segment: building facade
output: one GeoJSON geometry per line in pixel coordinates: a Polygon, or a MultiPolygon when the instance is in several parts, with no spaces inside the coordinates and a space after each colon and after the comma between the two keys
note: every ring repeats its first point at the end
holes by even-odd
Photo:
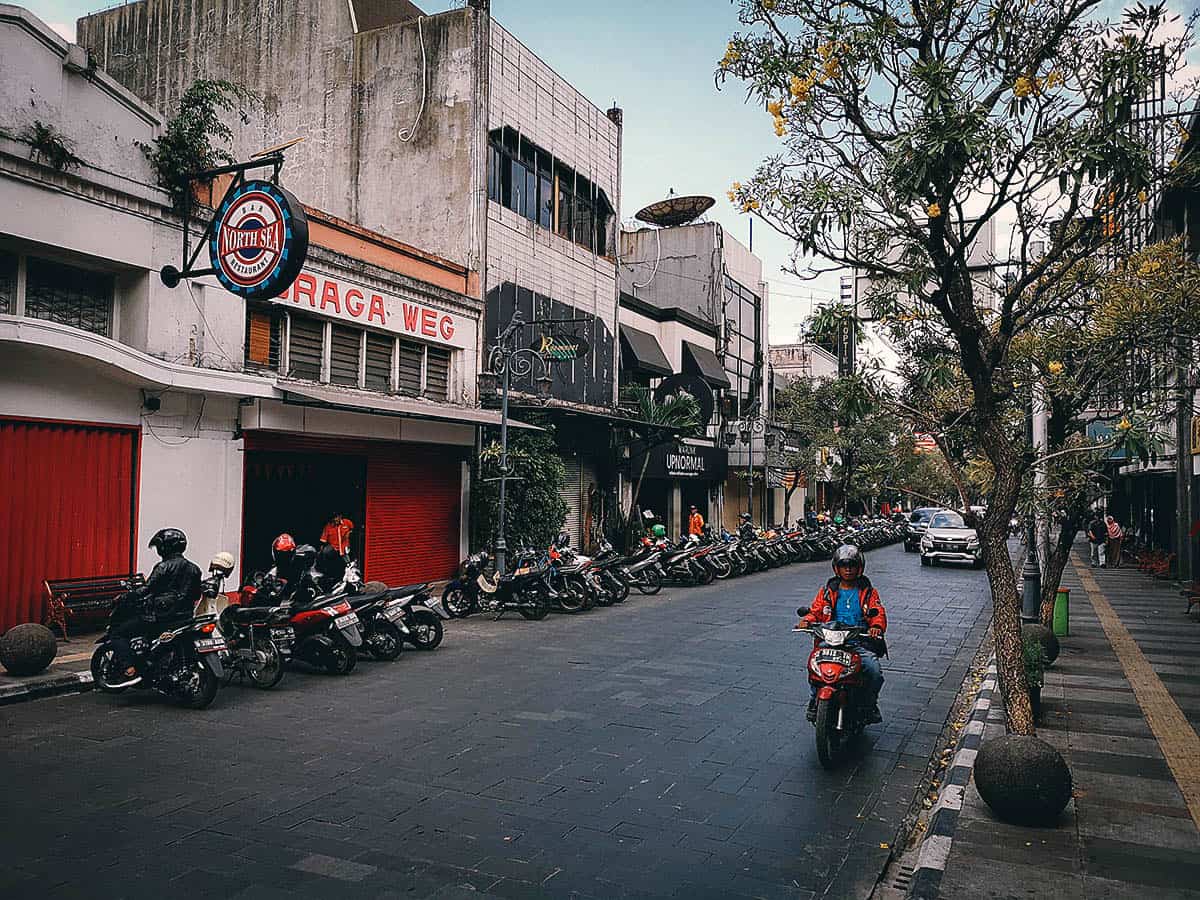
{"type": "Polygon", "coordinates": [[[552,364],[549,397],[539,396],[533,378],[515,383],[514,409],[537,409],[540,420],[555,427],[570,482],[564,490],[571,531],[585,529],[590,496],[613,497],[611,421],[616,403],[617,302],[616,247],[620,200],[620,112],[599,110],[491,17],[487,0],[472,0],[466,7],[427,17],[409,3],[386,5],[358,0],[342,4],[303,0],[265,19],[257,2],[143,0],[80,19],[78,40],[129,89],[159,110],[170,111],[193,78],[224,78],[254,90],[263,100],[251,113],[251,127],[238,130],[234,154],[240,158],[292,138],[306,138],[289,151],[284,176],[311,189],[311,204],[389,238],[416,245],[467,272],[467,294],[487,306],[477,348],[481,358],[518,311],[529,325],[516,335],[527,346],[546,338],[578,337],[589,350],[583,357],[552,364]]]}
{"type": "Polygon", "coordinates": [[[368,576],[395,583],[446,577],[466,548],[469,474],[479,426],[499,419],[474,403],[484,313],[469,268],[309,207],[310,249],[303,271],[283,297],[249,304],[207,276],[167,289],[157,274],[166,263],[178,265],[183,225],[138,149],[161,131],[161,117],[22,7],[0,8],[0,224],[0,466],[11,489],[0,509],[0,543],[11,585],[0,608],[0,631],[20,621],[40,621],[46,579],[145,572],[156,559],[146,542],[162,526],[181,527],[190,538],[189,554],[202,563],[220,549],[235,553],[244,573],[268,564],[270,538],[284,530],[315,544],[327,517],[339,511],[356,522],[352,544],[368,576]],[[58,171],[36,151],[35,121],[72,148],[77,161],[58,171]]]}

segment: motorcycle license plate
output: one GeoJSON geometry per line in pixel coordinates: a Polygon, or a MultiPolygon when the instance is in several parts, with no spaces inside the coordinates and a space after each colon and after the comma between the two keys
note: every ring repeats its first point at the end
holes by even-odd
{"type": "Polygon", "coordinates": [[[273,627],[271,630],[271,636],[272,640],[281,641],[289,641],[294,640],[294,629],[289,626],[285,627],[273,627]]]}
{"type": "Polygon", "coordinates": [[[527,574],[531,571],[531,567],[525,566],[517,569],[513,574],[518,576],[527,574]]]}
{"type": "Polygon", "coordinates": [[[357,626],[360,624],[357,615],[352,612],[339,617],[336,621],[337,627],[344,629],[357,626]]]}
{"type": "Polygon", "coordinates": [[[209,653],[227,649],[224,640],[220,639],[211,638],[207,639],[196,640],[194,645],[196,650],[201,653],[209,653]]]}
{"type": "Polygon", "coordinates": [[[852,657],[849,652],[842,650],[830,648],[822,648],[817,651],[814,658],[816,663],[827,662],[834,663],[849,667],[852,661],[852,657]]]}
{"type": "Polygon", "coordinates": [[[383,608],[383,613],[388,620],[395,622],[403,618],[404,612],[402,604],[398,603],[393,603],[383,608]]]}

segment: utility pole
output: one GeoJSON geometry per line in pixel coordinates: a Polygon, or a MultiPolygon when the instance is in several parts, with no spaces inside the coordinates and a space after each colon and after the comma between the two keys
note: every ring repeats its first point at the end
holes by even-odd
{"type": "Polygon", "coordinates": [[[1176,337],[1176,458],[1175,462],[1176,494],[1176,552],[1178,577],[1181,582],[1190,582],[1192,577],[1191,540],[1191,492],[1192,466],[1191,443],[1191,422],[1193,411],[1189,372],[1190,350],[1189,337],[1179,333],[1176,337]]]}

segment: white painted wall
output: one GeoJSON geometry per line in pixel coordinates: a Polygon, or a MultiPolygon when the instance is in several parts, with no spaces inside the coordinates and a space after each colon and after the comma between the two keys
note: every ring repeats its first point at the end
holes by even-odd
{"type": "Polygon", "coordinates": [[[110,424],[133,425],[139,423],[140,391],[133,384],[122,384],[99,375],[97,370],[82,364],[71,364],[61,353],[33,346],[7,343],[0,346],[0,415],[80,421],[110,424]]]}

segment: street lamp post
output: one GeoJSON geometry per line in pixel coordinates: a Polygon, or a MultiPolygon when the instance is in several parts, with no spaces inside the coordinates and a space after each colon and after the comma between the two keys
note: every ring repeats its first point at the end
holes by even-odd
{"type": "MultiPolygon", "coordinates": [[[[765,433],[768,423],[766,419],[760,415],[749,415],[729,423],[736,428],[736,437],[747,447],[748,506],[747,510],[753,521],[754,509],[753,486],[754,467],[753,462],[753,435],[765,433]]],[[[731,432],[726,439],[726,444],[733,445],[733,434],[731,432]]]]}
{"type": "MultiPolygon", "coordinates": [[[[1028,622],[1036,622],[1040,617],[1041,593],[1041,573],[1037,545],[1037,538],[1035,516],[1031,514],[1026,524],[1026,554],[1022,572],[1022,619],[1028,622]]],[[[1026,413],[1026,435],[1033,452],[1037,452],[1034,440],[1034,402],[1032,394],[1026,413]]]]}

